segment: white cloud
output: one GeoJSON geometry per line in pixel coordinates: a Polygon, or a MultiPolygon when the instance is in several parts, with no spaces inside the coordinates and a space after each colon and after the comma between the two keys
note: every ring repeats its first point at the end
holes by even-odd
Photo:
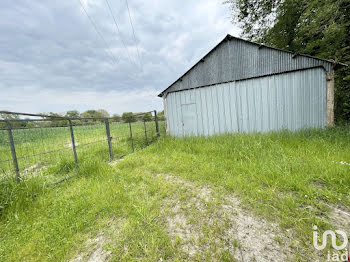
{"type": "Polygon", "coordinates": [[[181,75],[228,33],[239,35],[239,29],[231,24],[230,11],[220,0],[204,1],[200,2],[193,0],[184,1],[162,0],[128,0],[134,24],[137,40],[136,46],[132,33],[125,1],[109,1],[119,26],[123,39],[127,46],[127,52],[123,46],[104,0],[82,0],[85,6],[109,45],[109,50],[94,30],[86,16],[82,11],[79,0],[73,1],[44,2],[3,0],[0,4],[0,84],[0,109],[33,112],[61,112],[72,109],[85,110],[92,108],[104,108],[111,112],[135,111],[147,111],[153,109],[162,109],[162,101],[156,95],[181,75]],[[112,52],[118,61],[115,65],[106,52],[112,52]],[[138,49],[141,54],[142,70],[139,66],[138,49]]]}

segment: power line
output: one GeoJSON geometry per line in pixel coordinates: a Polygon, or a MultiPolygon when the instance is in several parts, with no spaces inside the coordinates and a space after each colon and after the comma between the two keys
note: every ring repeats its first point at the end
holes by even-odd
{"type": "Polygon", "coordinates": [[[118,24],[114,15],[113,14],[110,4],[109,4],[108,0],[105,0],[106,2],[111,15],[114,21],[114,23],[117,29],[117,31],[119,35],[119,37],[125,49],[130,60],[131,62],[132,60],[126,45],[124,41],[120,30],[118,24]]]}
{"type": "Polygon", "coordinates": [[[137,51],[138,55],[141,68],[142,68],[141,59],[139,50],[135,34],[134,25],[133,27],[132,19],[130,13],[129,7],[128,4],[128,0],[126,0],[126,4],[128,12],[130,22],[132,29],[133,34],[136,47],[137,47],[137,51]]]}
{"type": "MultiPolygon", "coordinates": [[[[89,15],[86,10],[84,6],[81,1],[82,0],[79,0],[79,2],[82,7],[84,11],[84,12],[89,19],[94,28],[97,33],[101,38],[104,42],[106,46],[108,49],[109,50],[110,48],[107,42],[100,31],[99,31],[97,26],[90,16],[89,15]]],[[[115,65],[118,61],[112,52],[105,50],[105,51],[108,55],[112,57],[112,60],[115,65]]]]}

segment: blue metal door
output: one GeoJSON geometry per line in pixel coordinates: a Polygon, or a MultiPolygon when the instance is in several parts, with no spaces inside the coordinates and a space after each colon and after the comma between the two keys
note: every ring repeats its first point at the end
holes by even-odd
{"type": "Polygon", "coordinates": [[[183,104],[181,105],[182,119],[182,124],[183,136],[188,136],[197,135],[197,118],[196,105],[195,103],[191,103],[189,104],[183,104]]]}

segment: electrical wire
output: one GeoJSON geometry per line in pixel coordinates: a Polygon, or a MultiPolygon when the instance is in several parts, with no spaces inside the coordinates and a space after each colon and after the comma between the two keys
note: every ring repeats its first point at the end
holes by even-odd
{"type": "Polygon", "coordinates": [[[142,69],[142,64],[139,50],[136,38],[134,27],[132,21],[131,14],[130,16],[130,11],[128,3],[128,0],[126,0],[126,4],[129,17],[130,22],[132,29],[133,34],[135,43],[137,50],[139,60],[141,69],[142,69]]]}
{"type": "Polygon", "coordinates": [[[124,41],[119,27],[115,17],[113,13],[110,5],[108,0],[105,0],[106,3],[108,7],[110,13],[114,21],[114,23],[117,29],[117,31],[119,35],[119,37],[127,53],[128,58],[129,56],[130,61],[134,62],[132,61],[134,60],[132,60],[128,49],[127,48],[127,47],[124,41]]]}
{"type": "MultiPolygon", "coordinates": [[[[84,12],[90,21],[98,35],[99,35],[105,44],[109,51],[110,48],[107,42],[100,31],[99,31],[97,26],[96,24],[87,12],[81,0],[79,0],[80,5],[81,5],[84,12]]],[[[111,56],[112,60],[114,64],[117,64],[118,60],[117,59],[112,52],[105,50],[106,53],[110,56],[111,56]]]]}

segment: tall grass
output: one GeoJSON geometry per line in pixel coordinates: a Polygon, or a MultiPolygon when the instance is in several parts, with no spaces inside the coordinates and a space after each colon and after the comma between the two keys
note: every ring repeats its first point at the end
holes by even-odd
{"type": "Polygon", "coordinates": [[[161,173],[170,174],[188,179],[198,184],[212,185],[212,189],[224,194],[234,194],[240,198],[243,205],[257,215],[279,223],[283,229],[292,229],[299,247],[306,250],[312,247],[312,225],[316,224],[321,229],[331,229],[328,204],[346,207],[350,206],[350,166],[340,163],[344,161],[350,164],[350,127],[337,127],[328,129],[303,130],[296,132],[283,131],[264,134],[240,134],[180,139],[167,137],[162,139],[143,150],[128,156],[116,166],[108,165],[104,155],[95,147],[81,155],[79,170],[74,169],[72,159],[63,159],[47,169],[45,175],[36,177],[20,184],[10,182],[0,189],[2,199],[7,199],[0,204],[6,205],[0,218],[0,261],[66,261],[77,255],[84,246],[88,239],[114,225],[118,229],[110,249],[114,251],[112,259],[128,261],[133,260],[145,260],[154,261],[162,259],[176,260],[181,258],[179,251],[170,241],[161,211],[170,188],[155,176],[161,173]],[[64,183],[47,187],[43,186],[49,174],[68,174],[76,174],[76,177],[64,183]]]}
{"type": "MultiPolygon", "coordinates": [[[[7,213],[9,208],[16,208],[36,199],[36,197],[44,192],[48,186],[77,174],[85,173],[83,166],[92,161],[106,162],[110,159],[106,137],[105,125],[93,125],[91,126],[77,126],[75,130],[79,168],[76,168],[71,147],[61,152],[56,152],[26,159],[19,159],[21,179],[21,184],[16,183],[12,162],[9,162],[7,167],[0,170],[0,215],[7,213]]],[[[114,123],[110,125],[114,158],[117,159],[133,152],[142,149],[156,140],[157,136],[153,122],[146,123],[147,139],[145,137],[144,124],[139,122],[131,123],[133,130],[132,140],[130,136],[129,124],[114,123]]],[[[19,132],[15,138],[17,156],[20,157],[24,154],[30,154],[30,152],[21,150],[29,147],[38,152],[44,152],[53,150],[59,148],[61,144],[69,145],[70,133],[65,128],[55,127],[56,128],[34,129],[22,129],[14,130],[19,132]],[[68,135],[69,140],[65,140],[68,135]]],[[[0,148],[0,152],[7,152],[2,157],[11,157],[9,148],[4,147],[0,148]]],[[[160,122],[160,126],[164,129],[164,122],[160,122]]],[[[101,165],[96,165],[94,169],[98,168],[101,165]]],[[[92,166],[88,171],[92,172],[92,166]]],[[[2,139],[6,142],[6,138],[2,139]]]]}
{"type": "Polygon", "coordinates": [[[171,138],[159,142],[146,154],[142,156],[145,169],[150,170],[154,173],[170,173],[204,183],[223,187],[227,191],[239,195],[246,207],[272,220],[279,222],[282,227],[294,229],[298,235],[298,239],[306,245],[311,245],[312,225],[317,225],[322,229],[332,228],[327,219],[329,212],[329,204],[346,208],[350,206],[350,166],[344,163],[350,163],[350,127],[346,126],[323,129],[303,130],[296,132],[284,131],[265,134],[240,134],[209,137],[177,139],[171,138]]]}

